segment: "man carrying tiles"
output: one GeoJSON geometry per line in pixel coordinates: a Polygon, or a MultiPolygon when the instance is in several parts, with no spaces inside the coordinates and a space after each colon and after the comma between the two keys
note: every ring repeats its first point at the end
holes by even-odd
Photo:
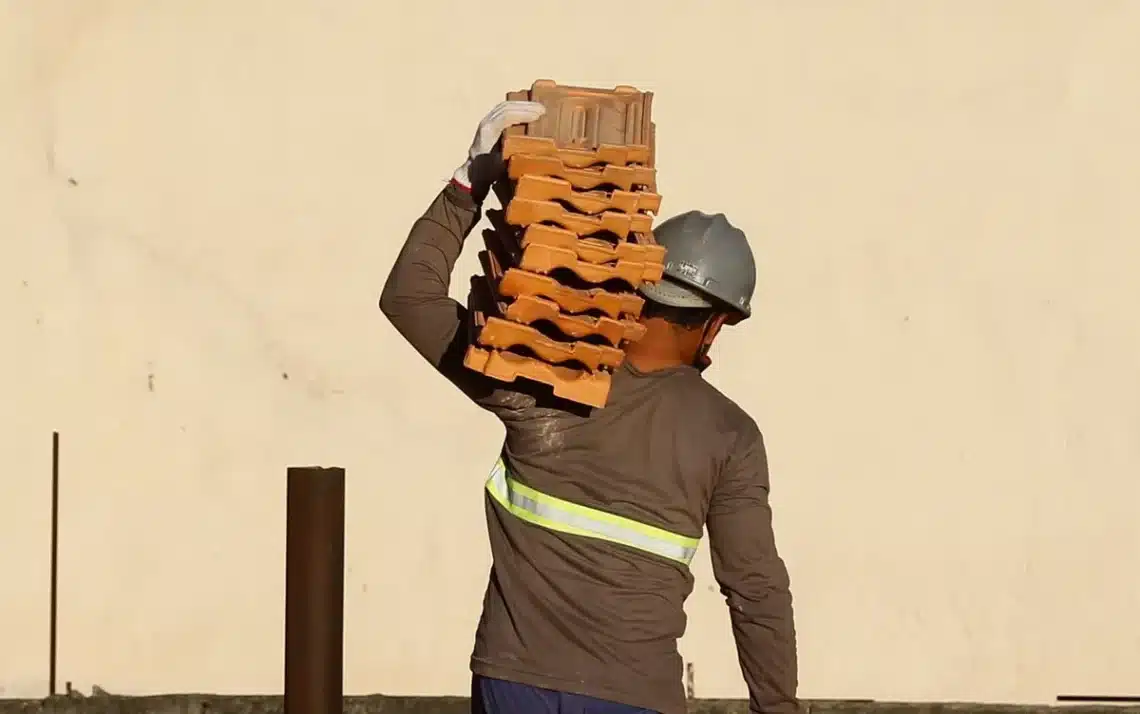
{"type": "Polygon", "coordinates": [[[505,128],[538,120],[546,110],[539,102],[509,101],[498,105],[480,124],[466,160],[412,228],[383,289],[380,307],[401,335],[450,381],[506,425],[506,441],[486,483],[485,507],[494,562],[472,653],[472,711],[499,714],[542,712],[684,714],[686,701],[677,642],[685,630],[684,602],[694,584],[689,565],[707,526],[715,575],[726,598],[752,712],[789,714],[797,710],[797,661],[789,578],[774,540],[765,445],[755,421],[702,378],[710,345],[723,325],[747,319],[756,278],[754,260],[744,234],[721,214],[685,213],[659,224],[653,235],[666,249],[664,280],[642,286],[644,336],[626,347],[626,361],[614,371],[606,407],[578,409],[519,383],[500,382],[462,366],[470,340],[465,307],[448,297],[451,273],[466,238],[480,218],[482,202],[496,177],[494,154],[505,128]]]}

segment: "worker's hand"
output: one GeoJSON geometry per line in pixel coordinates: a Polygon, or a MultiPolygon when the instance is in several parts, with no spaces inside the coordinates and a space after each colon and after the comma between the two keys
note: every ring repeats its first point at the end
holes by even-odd
{"type": "Polygon", "coordinates": [[[465,161],[453,174],[453,182],[471,193],[479,200],[486,196],[491,184],[502,172],[501,148],[499,143],[504,130],[510,126],[533,122],[545,114],[545,108],[541,103],[528,101],[504,101],[498,105],[480,121],[465,161]]]}

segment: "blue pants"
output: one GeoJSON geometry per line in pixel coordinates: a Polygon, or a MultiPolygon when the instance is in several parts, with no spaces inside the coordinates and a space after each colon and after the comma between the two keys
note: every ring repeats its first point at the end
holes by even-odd
{"type": "Polygon", "coordinates": [[[559,692],[508,681],[482,677],[475,675],[472,681],[471,708],[472,714],[655,714],[647,710],[582,695],[559,692]]]}

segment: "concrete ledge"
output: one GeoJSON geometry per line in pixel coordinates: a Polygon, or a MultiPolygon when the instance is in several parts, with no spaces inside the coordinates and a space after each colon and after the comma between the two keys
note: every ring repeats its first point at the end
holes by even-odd
{"type": "MultiPolygon", "coordinates": [[[[283,702],[281,696],[241,696],[180,694],[137,697],[100,696],[87,697],[59,696],[41,700],[0,699],[0,714],[283,714],[283,702]]],[[[850,701],[804,701],[804,714],[1140,714],[1140,706],[1116,706],[1096,705],[1063,707],[996,705],[961,703],[905,703],[850,701]]],[[[372,695],[344,698],[344,714],[469,714],[468,699],[464,697],[407,697],[372,695]]],[[[747,714],[746,702],[738,700],[693,700],[690,707],[691,714],[747,714]]]]}

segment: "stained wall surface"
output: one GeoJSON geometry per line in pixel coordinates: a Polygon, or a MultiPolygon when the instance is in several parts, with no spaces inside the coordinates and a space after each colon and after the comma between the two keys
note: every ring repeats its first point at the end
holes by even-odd
{"type": "MultiPolygon", "coordinates": [[[[1140,671],[1140,278],[1140,3],[1091,0],[780,2],[758,0],[494,3],[283,0],[0,0],[0,454],[0,696],[38,696],[46,690],[50,431],[62,432],[60,679],[122,693],[181,691],[274,692],[281,690],[285,466],[315,462],[349,469],[346,676],[347,692],[464,693],[470,643],[488,567],[480,487],[500,444],[502,428],[429,370],[375,309],[381,282],[409,226],[463,157],[477,121],[505,93],[541,77],[601,86],[626,83],[654,91],[663,213],[723,210],[750,234],[762,271],[755,319],[722,336],[709,377],[759,420],[769,445],[778,536],[794,579],[805,697],[1043,702],[1060,692],[1127,693],[1140,671]]],[[[693,664],[698,697],[742,695],[725,609],[701,553],[683,653],[693,664]]],[[[468,253],[458,274],[477,269],[468,253]]]]}

